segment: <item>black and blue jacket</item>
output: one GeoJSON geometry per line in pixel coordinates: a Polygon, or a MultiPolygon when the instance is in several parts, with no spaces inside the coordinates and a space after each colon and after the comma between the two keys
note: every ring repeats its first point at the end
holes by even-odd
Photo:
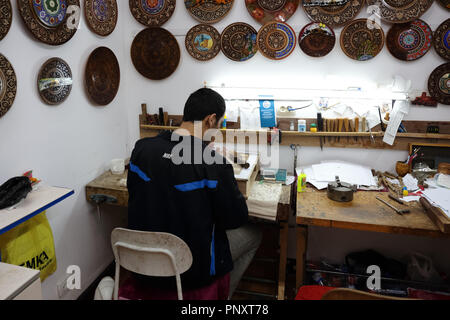
{"type": "MultiPolygon", "coordinates": [[[[179,141],[173,141],[171,132],[165,131],[155,137],[142,139],[137,142],[130,158],[127,185],[129,194],[128,209],[128,227],[135,230],[173,233],[185,241],[191,250],[193,257],[193,263],[190,269],[181,276],[183,288],[198,288],[209,284],[216,278],[224,275],[232,270],[233,264],[225,230],[239,227],[247,221],[248,211],[245,199],[239,190],[234,175],[232,165],[228,163],[218,154],[211,152],[217,161],[213,163],[200,159],[200,163],[194,164],[194,160],[199,160],[194,154],[194,148],[200,147],[202,154],[208,146],[198,138],[189,135],[189,144],[191,148],[191,155],[184,153],[185,149],[179,152],[179,141]],[[180,164],[172,159],[178,155],[187,155],[190,160],[180,164]]],[[[141,280],[164,286],[175,285],[174,277],[166,278],[141,277],[141,280]]],[[[175,140],[183,138],[175,134],[175,140]]]]}

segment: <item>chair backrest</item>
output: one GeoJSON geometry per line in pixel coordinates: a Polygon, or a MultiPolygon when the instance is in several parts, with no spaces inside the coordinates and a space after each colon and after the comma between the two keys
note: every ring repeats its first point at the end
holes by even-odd
{"type": "Polygon", "coordinates": [[[192,254],[187,244],[180,238],[170,233],[138,231],[122,228],[116,228],[112,231],[111,238],[111,242],[116,262],[116,271],[114,297],[118,299],[118,286],[121,266],[130,271],[144,275],[164,277],[175,276],[177,281],[178,296],[181,301],[182,295],[180,275],[186,271],[191,267],[193,261],[192,254]]]}
{"type": "Polygon", "coordinates": [[[394,296],[387,296],[376,294],[371,293],[358,290],[345,288],[337,288],[331,290],[327,292],[322,296],[321,300],[413,300],[413,299],[393,297],[394,296]]]}

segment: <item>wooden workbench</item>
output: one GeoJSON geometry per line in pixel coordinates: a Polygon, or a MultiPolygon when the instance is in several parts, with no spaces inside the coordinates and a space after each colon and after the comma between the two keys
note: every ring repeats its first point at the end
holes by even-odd
{"type": "MultiPolygon", "coordinates": [[[[280,248],[280,256],[278,278],[278,292],[277,297],[280,301],[284,299],[285,291],[286,267],[287,261],[288,225],[288,221],[291,210],[291,191],[292,185],[287,186],[283,186],[281,195],[277,210],[277,216],[276,223],[279,223],[280,227],[280,236],[279,240],[280,248]]],[[[128,207],[128,191],[126,186],[120,185],[120,181],[127,178],[127,169],[122,175],[113,175],[109,170],[104,173],[86,185],[86,198],[88,202],[94,203],[91,198],[92,195],[97,194],[102,194],[114,197],[117,201],[114,203],[110,203],[110,205],[124,207],[128,207]]],[[[251,211],[249,214],[250,220],[256,222],[261,221],[274,222],[257,217],[252,217],[251,211]]]]}
{"type": "Polygon", "coordinates": [[[297,261],[296,276],[296,287],[298,288],[303,282],[305,271],[305,265],[307,245],[308,225],[316,226],[367,231],[435,237],[450,237],[450,235],[442,233],[433,223],[428,217],[418,202],[411,202],[406,205],[399,204],[389,199],[387,192],[360,191],[355,193],[353,201],[345,203],[335,201],[328,199],[326,191],[318,191],[312,188],[308,187],[306,193],[297,193],[297,210],[296,214],[297,232],[297,242],[296,257],[297,261]],[[376,199],[376,195],[380,197],[398,208],[408,208],[412,211],[406,214],[400,215],[390,208],[376,199]]]}

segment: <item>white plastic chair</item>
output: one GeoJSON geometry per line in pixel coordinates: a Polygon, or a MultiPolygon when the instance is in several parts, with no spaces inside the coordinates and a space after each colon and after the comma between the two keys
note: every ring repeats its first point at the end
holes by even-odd
{"type": "Polygon", "coordinates": [[[130,271],[144,275],[164,277],[172,276],[176,277],[178,299],[183,300],[180,275],[188,270],[191,266],[193,261],[192,254],[187,244],[180,238],[170,233],[137,231],[123,228],[115,228],[112,232],[111,237],[111,241],[116,263],[114,287],[114,300],[118,300],[120,268],[121,266],[130,271]]]}

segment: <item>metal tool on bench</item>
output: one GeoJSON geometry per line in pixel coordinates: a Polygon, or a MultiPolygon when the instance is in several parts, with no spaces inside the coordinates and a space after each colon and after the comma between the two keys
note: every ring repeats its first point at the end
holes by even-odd
{"type": "Polygon", "coordinates": [[[327,187],[327,195],[329,199],[340,202],[348,202],[353,200],[353,194],[357,191],[357,187],[356,185],[348,184],[350,183],[341,182],[338,176],[335,177],[335,182],[330,182],[327,187]]]}
{"type": "Polygon", "coordinates": [[[376,195],[376,199],[382,202],[398,213],[398,214],[403,215],[404,213],[408,213],[411,211],[408,209],[403,209],[401,210],[395,207],[384,200],[380,198],[377,196],[376,195]]]}

